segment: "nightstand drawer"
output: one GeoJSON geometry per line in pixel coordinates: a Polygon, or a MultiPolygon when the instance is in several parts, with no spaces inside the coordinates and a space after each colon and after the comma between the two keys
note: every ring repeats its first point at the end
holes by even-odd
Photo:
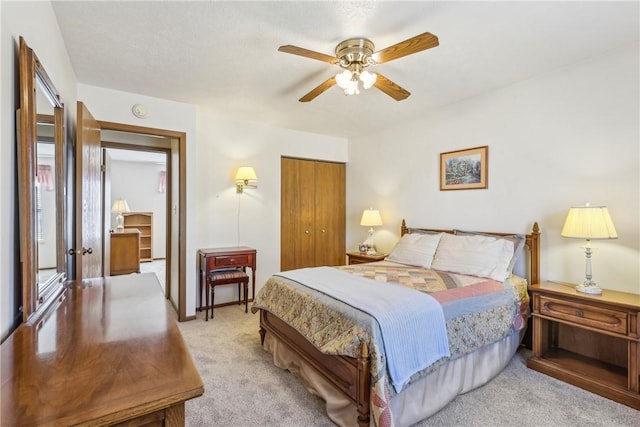
{"type": "Polygon", "coordinates": [[[549,297],[541,295],[539,308],[540,314],[564,320],[579,325],[587,326],[624,335],[628,334],[627,312],[592,306],[582,303],[577,303],[549,297]]]}
{"type": "Polygon", "coordinates": [[[347,255],[349,265],[367,263],[373,262],[380,261],[384,260],[388,254],[370,254],[358,252],[349,252],[345,255],[347,255]]]}

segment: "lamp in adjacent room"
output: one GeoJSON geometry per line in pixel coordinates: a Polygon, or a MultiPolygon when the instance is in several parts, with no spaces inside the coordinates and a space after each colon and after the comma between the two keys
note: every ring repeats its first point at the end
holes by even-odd
{"type": "Polygon", "coordinates": [[[119,233],[124,231],[124,218],[122,214],[124,212],[130,212],[130,209],[125,199],[116,199],[113,203],[111,211],[118,214],[116,218],[117,224],[116,229],[115,227],[115,232],[119,233]]]}
{"type": "Polygon", "coordinates": [[[603,290],[596,285],[592,279],[591,260],[592,249],[590,241],[596,239],[615,239],[618,237],[613,223],[607,208],[603,206],[590,206],[588,202],[585,206],[579,206],[570,208],[561,233],[562,237],[585,239],[586,243],[584,247],[586,256],[585,281],[576,287],[579,292],[583,292],[589,294],[601,294],[603,290]]]}
{"type": "Polygon", "coordinates": [[[360,223],[361,227],[362,226],[370,227],[368,233],[368,237],[364,244],[367,248],[366,254],[375,256],[376,252],[373,239],[373,235],[374,231],[373,227],[382,225],[382,222],[379,210],[368,209],[363,212],[360,223]]]}
{"type": "Polygon", "coordinates": [[[239,167],[235,177],[236,187],[236,193],[243,193],[244,188],[257,188],[257,176],[253,167],[246,166],[239,167]]]}

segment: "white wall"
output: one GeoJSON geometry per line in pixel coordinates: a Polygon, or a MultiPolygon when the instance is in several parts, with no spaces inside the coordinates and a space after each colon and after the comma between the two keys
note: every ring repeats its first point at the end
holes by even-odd
{"type": "Polygon", "coordinates": [[[73,123],[75,122],[76,78],[66,51],[53,10],[49,2],[14,2],[0,1],[0,100],[0,136],[1,140],[0,149],[0,234],[0,312],[0,339],[4,339],[18,314],[15,304],[21,299],[14,290],[20,288],[18,267],[19,253],[15,241],[17,237],[17,200],[15,192],[16,160],[15,137],[15,113],[20,104],[17,97],[19,84],[18,61],[19,36],[23,36],[28,44],[36,53],[65,103],[67,136],[72,136],[73,123]]]}
{"type": "Polygon", "coordinates": [[[356,226],[363,209],[371,206],[381,209],[384,224],[374,236],[380,250],[390,250],[398,238],[401,219],[405,217],[409,226],[470,229],[528,233],[536,220],[542,229],[541,260],[541,275],[544,280],[584,281],[585,259],[581,241],[559,237],[569,207],[589,202],[608,206],[619,235],[617,240],[593,242],[598,248],[593,256],[593,279],[604,288],[640,293],[640,172],[639,46],[635,45],[575,64],[487,94],[434,111],[425,111],[421,120],[390,128],[382,134],[364,136],[350,142],[348,177],[348,244],[352,250],[366,235],[366,229],[356,226]],[[487,190],[439,191],[439,153],[482,145],[489,145],[489,177],[487,190]]]}
{"type": "MultiPolygon", "coordinates": [[[[198,115],[197,177],[196,194],[198,233],[195,240],[196,248],[239,246],[249,246],[257,249],[257,269],[256,292],[270,275],[280,271],[280,161],[282,156],[347,162],[347,139],[325,136],[231,120],[202,111],[198,115]],[[237,168],[244,165],[254,167],[258,178],[258,189],[245,189],[243,194],[236,194],[234,178],[237,168]]],[[[216,291],[216,303],[235,299],[235,287],[229,286],[216,291]]]]}
{"type": "MultiPolygon", "coordinates": [[[[162,193],[158,191],[161,171],[166,171],[166,164],[145,162],[111,160],[111,206],[114,200],[122,198],[126,200],[132,212],[153,212],[152,255],[154,259],[161,259],[166,258],[166,202],[167,192],[162,193]]],[[[116,219],[117,214],[112,213],[110,227],[115,228],[117,224],[116,219]]]]}

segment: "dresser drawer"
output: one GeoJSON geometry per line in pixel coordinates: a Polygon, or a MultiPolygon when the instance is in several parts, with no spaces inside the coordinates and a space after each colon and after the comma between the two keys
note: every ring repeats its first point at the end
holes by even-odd
{"type": "Polygon", "coordinates": [[[624,335],[628,334],[628,329],[627,312],[610,309],[589,305],[582,303],[576,303],[541,295],[540,297],[539,312],[543,315],[571,322],[577,325],[587,326],[606,331],[618,333],[624,335]]]}
{"type": "Polygon", "coordinates": [[[250,265],[249,260],[249,255],[244,254],[240,254],[241,255],[220,256],[209,258],[209,269],[211,269],[228,266],[239,266],[250,265]]]}

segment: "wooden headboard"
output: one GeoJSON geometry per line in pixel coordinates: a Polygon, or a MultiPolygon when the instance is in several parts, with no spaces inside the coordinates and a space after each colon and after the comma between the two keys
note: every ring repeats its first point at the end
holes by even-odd
{"type": "MultiPolygon", "coordinates": [[[[526,234],[526,240],[525,244],[529,249],[529,284],[540,283],[540,231],[537,221],[533,225],[531,233],[526,234]]],[[[450,234],[455,234],[454,230],[433,229],[412,227],[410,229],[431,232],[442,232],[450,234]]],[[[408,234],[410,230],[403,218],[401,226],[401,236],[408,234]]],[[[507,236],[520,233],[487,232],[480,232],[484,234],[499,236],[507,236]]]]}

